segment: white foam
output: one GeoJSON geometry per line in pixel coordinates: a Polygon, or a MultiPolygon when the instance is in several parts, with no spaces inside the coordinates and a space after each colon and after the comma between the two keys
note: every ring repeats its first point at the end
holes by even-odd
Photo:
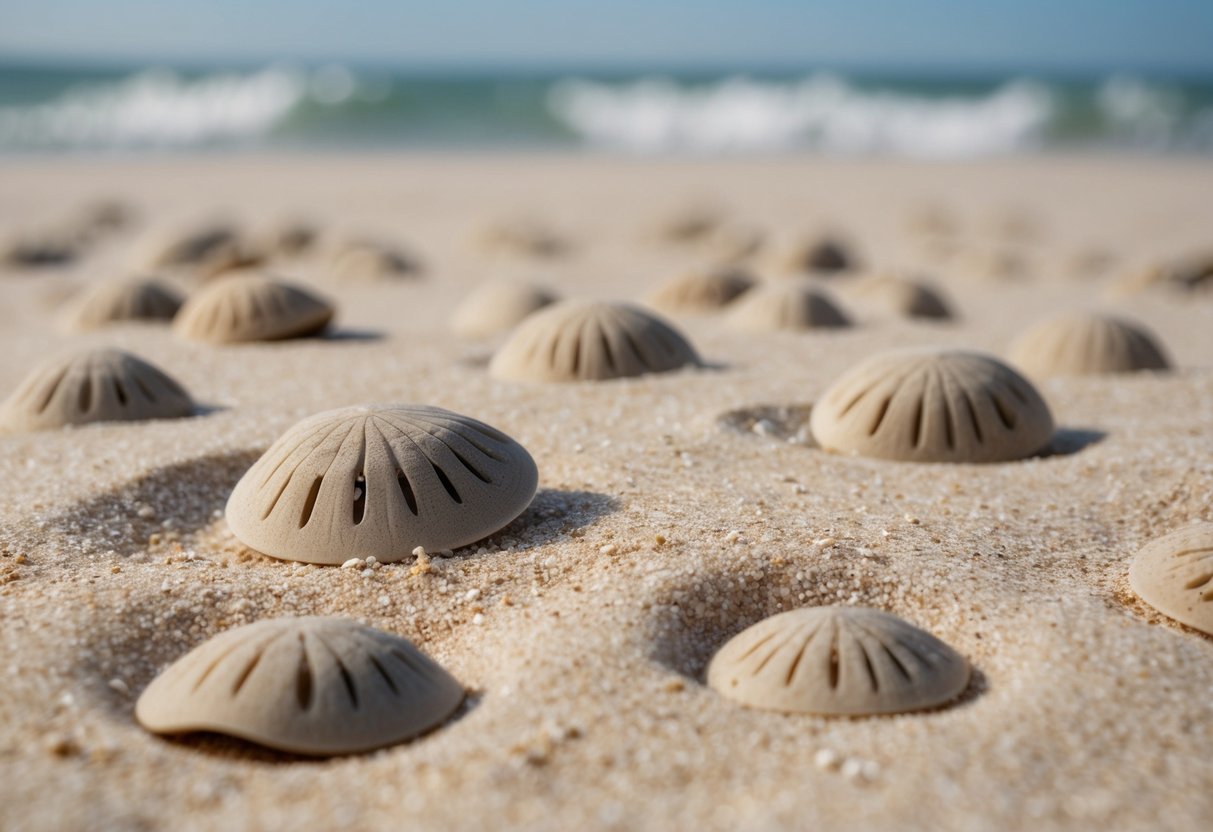
{"type": "Polygon", "coordinates": [[[1046,88],[1027,81],[1008,82],[985,96],[931,98],[902,93],[864,91],[833,75],[816,74],[800,81],[778,82],[731,78],[705,87],[687,88],[659,78],[618,85],[581,80],[564,81],[553,89],[547,101],[553,114],[576,134],[597,146],[641,152],[757,152],[807,148],[839,153],[888,153],[927,157],[954,157],[1026,150],[1040,145],[1056,104],[1046,88]]]}
{"type": "Polygon", "coordinates": [[[0,108],[0,147],[114,147],[153,146],[176,147],[252,138],[263,134],[285,117],[308,94],[307,78],[286,68],[270,68],[246,74],[225,73],[188,79],[166,70],[146,70],[116,82],[82,85],[47,103],[0,108]]]}

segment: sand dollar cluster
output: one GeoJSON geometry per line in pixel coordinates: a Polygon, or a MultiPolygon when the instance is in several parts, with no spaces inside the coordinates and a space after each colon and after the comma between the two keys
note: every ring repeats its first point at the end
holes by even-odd
{"type": "Polygon", "coordinates": [[[1031,328],[1017,339],[1011,348],[1010,359],[1030,376],[1038,378],[1067,375],[1081,375],[1134,372],[1144,370],[1165,370],[1170,366],[1164,352],[1152,334],[1139,325],[1112,316],[1088,313],[1065,315],[1047,320],[1031,328]]]}
{"type": "Polygon", "coordinates": [[[853,716],[899,713],[937,707],[955,699],[969,684],[970,664],[953,649],[930,634],[888,613],[861,607],[827,606],[796,609],[764,619],[731,639],[714,655],[707,672],[707,683],[721,695],[750,707],[794,713],[853,716]]]}
{"type": "Polygon", "coordinates": [[[885,459],[922,462],[994,462],[1018,459],[1040,452],[1049,444],[1053,431],[1053,419],[1046,403],[1030,382],[996,359],[980,353],[953,350],[911,349],[879,353],[849,370],[828,389],[813,409],[809,424],[814,437],[824,449],[885,459]]]}
{"type": "Polygon", "coordinates": [[[1172,619],[1213,636],[1213,523],[1205,522],[1179,529],[1154,540],[1139,551],[1129,569],[1129,579],[1133,590],[1150,605],[1172,619]]]}
{"type": "Polygon", "coordinates": [[[120,350],[101,348],[56,356],[37,366],[0,406],[0,431],[36,431],[97,422],[178,418],[192,415],[195,407],[190,395],[173,379],[157,367],[129,353],[120,350]]]}
{"type": "Polygon", "coordinates": [[[429,406],[377,404],[330,410],[301,421],[278,439],[238,482],[226,506],[226,519],[234,534],[249,547],[277,558],[323,564],[341,564],[352,556],[372,556],[383,563],[406,559],[418,545],[432,551],[457,548],[484,538],[508,524],[529,505],[537,487],[537,468],[529,453],[505,434],[472,418],[429,406]]]}
{"type": "Polygon", "coordinates": [[[450,717],[464,700],[464,689],[455,678],[406,639],[341,618],[289,617],[262,621],[223,632],[183,656],[154,679],[137,700],[135,717],[146,729],[162,735],[211,730],[283,751],[306,755],[323,756],[361,752],[401,742],[432,729],[450,717]]]}
{"type": "Polygon", "coordinates": [[[690,343],[673,327],[655,315],[628,304],[595,302],[561,302],[534,314],[520,324],[490,362],[490,372],[499,378],[522,381],[562,382],[603,380],[666,372],[699,364],[699,358],[690,343]]]}
{"type": "Polygon", "coordinates": [[[318,334],[327,327],[335,312],[333,305],[326,300],[299,286],[260,273],[246,273],[227,277],[206,286],[188,298],[172,324],[177,335],[187,339],[217,344],[281,340],[318,334]]]}

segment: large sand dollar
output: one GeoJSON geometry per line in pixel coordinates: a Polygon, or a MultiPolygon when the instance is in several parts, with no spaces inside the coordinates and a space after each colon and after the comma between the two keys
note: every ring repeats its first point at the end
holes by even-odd
{"type": "Polygon", "coordinates": [[[868,715],[906,712],[936,707],[956,698],[967,686],[970,674],[968,662],[949,646],[928,633],[888,613],[861,607],[826,606],[801,608],[764,619],[731,639],[714,655],[707,672],[707,683],[723,696],[755,708],[787,712],[832,715],[868,715]]]}
{"type": "Polygon", "coordinates": [[[262,621],[221,633],[185,655],[154,679],[138,699],[135,715],[146,729],[166,735],[206,730],[234,736],[279,750],[316,756],[361,752],[407,740],[438,726],[458,708],[464,697],[463,687],[444,669],[403,638],[341,618],[291,617],[262,621]]]}
{"type": "Polygon", "coordinates": [[[382,563],[404,559],[419,545],[431,551],[456,548],[478,541],[508,524],[528,506],[537,488],[537,467],[528,452],[510,437],[474,419],[434,407],[412,405],[372,404],[323,412],[298,423],[273,444],[237,483],[226,506],[227,523],[244,544],[275,558],[338,565],[353,557],[373,556],[382,563]]]}
{"type": "Polygon", "coordinates": [[[1041,451],[1050,441],[1054,425],[1048,406],[1032,384],[1006,365],[989,356],[975,352],[933,349],[906,349],[879,353],[851,369],[832,385],[813,408],[809,427],[823,449],[884,459],[924,462],[993,462],[1019,459],[1041,451]]]}
{"type": "Polygon", "coordinates": [[[1141,326],[1112,316],[1088,313],[1066,314],[1044,321],[1029,329],[1015,341],[1010,352],[1011,361],[1032,377],[1041,378],[1054,376],[1123,373],[1145,370],[1163,370],[1169,368],[1169,362],[1154,336],[1141,326]]]}
{"type": "Polygon", "coordinates": [[[611,379],[672,371],[688,365],[698,365],[699,359],[689,342],[675,329],[659,317],[629,304],[596,302],[561,302],[535,313],[520,324],[490,362],[490,372],[500,378],[523,381],[563,382],[611,379]]]}
{"type": "Polygon", "coordinates": [[[51,429],[97,422],[177,418],[192,415],[195,406],[189,395],[177,382],[155,366],[127,352],[105,348],[82,351],[53,357],[35,368],[0,406],[0,430],[27,431],[51,429]]]}
{"type": "Polygon", "coordinates": [[[1135,592],[1150,605],[1172,619],[1213,636],[1213,523],[1201,523],[1174,531],[1144,546],[1133,560],[1129,572],[1130,583],[1135,592]]]}

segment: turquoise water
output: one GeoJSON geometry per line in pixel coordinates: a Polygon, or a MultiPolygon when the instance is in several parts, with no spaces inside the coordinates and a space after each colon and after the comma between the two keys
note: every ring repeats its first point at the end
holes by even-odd
{"type": "Polygon", "coordinates": [[[425,73],[331,66],[306,68],[281,65],[237,69],[107,68],[0,65],[0,153],[293,148],[351,149],[588,148],[633,153],[749,154],[794,152],[946,158],[1078,149],[1213,153],[1213,81],[1178,81],[1125,76],[1079,79],[1018,75],[965,78],[809,71],[757,73],[425,73]]]}

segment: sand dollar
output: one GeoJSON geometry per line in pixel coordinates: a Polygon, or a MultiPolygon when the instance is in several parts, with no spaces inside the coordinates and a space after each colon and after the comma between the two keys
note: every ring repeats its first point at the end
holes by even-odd
{"type": "Polygon", "coordinates": [[[36,367],[0,406],[0,429],[12,431],[33,431],[97,422],[176,418],[192,415],[195,407],[188,393],[174,380],[155,366],[129,353],[114,349],[94,349],[54,357],[36,367]]]}
{"type": "Polygon", "coordinates": [[[628,304],[597,302],[560,302],[536,313],[520,324],[490,362],[490,372],[500,378],[525,381],[565,382],[584,380],[602,380],[671,371],[690,365],[699,365],[699,359],[688,341],[673,327],[655,315],[628,304]]]}
{"type": "Polygon", "coordinates": [[[1213,523],[1206,522],[1179,529],[1153,541],[1142,548],[1132,562],[1129,572],[1130,583],[1135,592],[1150,605],[1172,619],[1213,636],[1213,523]]]}
{"type": "Polygon", "coordinates": [[[374,404],[322,412],[298,423],[277,440],[237,483],[226,506],[226,519],[234,534],[249,547],[279,559],[338,565],[352,557],[374,556],[381,562],[399,561],[420,545],[431,551],[458,548],[486,537],[512,521],[528,506],[537,488],[537,467],[527,450],[504,434],[474,419],[434,407],[414,405],[374,404]]]}
{"type": "Polygon", "coordinates": [[[714,655],[707,672],[707,683],[722,696],[752,707],[783,712],[854,716],[908,712],[941,706],[954,699],[967,687],[971,670],[967,661],[953,649],[930,634],[888,613],[861,607],[827,606],[796,609],[764,619],[731,639],[714,655]]]}
{"type": "Polygon", "coordinates": [[[664,283],[648,296],[647,300],[654,308],[671,314],[715,312],[731,304],[751,289],[755,283],[754,279],[738,269],[726,268],[689,271],[664,283]]]}
{"type": "Polygon", "coordinates": [[[496,280],[482,284],[472,291],[459,306],[452,317],[451,326],[457,335],[467,338],[488,338],[510,330],[532,313],[555,302],[558,298],[551,290],[527,282],[508,280],[496,280]]]}
{"type": "Polygon", "coordinates": [[[334,315],[334,307],[326,300],[298,286],[262,274],[244,273],[224,278],[201,289],[187,299],[174,321],[174,332],[185,338],[213,343],[227,343],[280,340],[317,334],[325,329],[334,315]]]}
{"type": "Polygon", "coordinates": [[[776,330],[799,331],[814,329],[847,327],[851,322],[827,294],[800,281],[777,284],[767,284],[754,289],[738,300],[728,314],[728,323],[732,328],[745,331],[764,332],[776,330]]]}
{"type": "Polygon", "coordinates": [[[905,349],[880,353],[858,364],[837,380],[814,406],[809,424],[814,437],[824,449],[886,459],[925,462],[992,462],[1019,459],[1041,451],[1050,441],[1054,424],[1048,407],[1033,385],[1009,367],[988,355],[968,351],[929,349],[905,349]]]}
{"type": "Polygon", "coordinates": [[[341,618],[289,617],[262,621],[223,632],[183,656],[154,679],[136,702],[135,717],[147,730],[163,734],[208,731],[230,735],[282,751],[319,756],[360,752],[397,743],[428,731],[445,721],[461,704],[465,693],[458,681],[406,639],[341,618]]]}
{"type": "Polygon", "coordinates": [[[830,234],[801,240],[784,253],[781,260],[784,271],[797,274],[808,273],[820,275],[834,275],[856,268],[857,259],[846,242],[830,234]]]}
{"type": "Polygon", "coordinates": [[[348,243],[337,253],[332,264],[332,274],[336,279],[346,282],[368,282],[414,278],[422,272],[419,263],[400,248],[385,242],[369,240],[357,240],[348,243]]]}
{"type": "Polygon", "coordinates": [[[63,326],[71,330],[81,331],[99,328],[110,324],[133,321],[171,321],[182,304],[182,298],[176,291],[153,279],[137,278],[105,281],[85,289],[69,303],[63,317],[63,326]]]}
{"type": "Polygon", "coordinates": [[[887,314],[899,317],[943,320],[953,318],[952,311],[939,292],[925,283],[899,275],[889,274],[872,274],[854,282],[849,289],[850,296],[887,314]]]}
{"type": "Polygon", "coordinates": [[[1041,322],[1024,333],[1013,343],[1010,352],[1011,361],[1031,376],[1038,378],[1065,375],[1080,375],[1133,372],[1143,370],[1164,370],[1170,365],[1161,347],[1152,334],[1139,325],[1112,316],[1088,313],[1066,314],[1041,322]]]}

